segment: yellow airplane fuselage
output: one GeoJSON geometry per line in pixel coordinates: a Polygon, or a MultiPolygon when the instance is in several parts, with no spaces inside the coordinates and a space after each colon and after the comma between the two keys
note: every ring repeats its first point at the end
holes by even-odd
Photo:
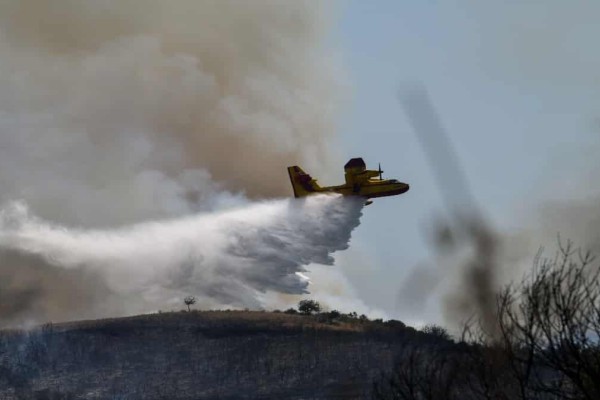
{"type": "Polygon", "coordinates": [[[409,191],[409,185],[394,179],[381,179],[382,170],[367,170],[363,160],[360,158],[353,158],[345,166],[345,177],[346,183],[341,185],[324,187],[319,186],[316,180],[306,173],[299,166],[294,166],[288,167],[288,171],[294,192],[294,197],[302,197],[317,193],[325,193],[329,192],[338,193],[347,196],[359,196],[367,199],[381,197],[398,195],[409,191]],[[378,175],[379,179],[375,179],[378,175]]]}

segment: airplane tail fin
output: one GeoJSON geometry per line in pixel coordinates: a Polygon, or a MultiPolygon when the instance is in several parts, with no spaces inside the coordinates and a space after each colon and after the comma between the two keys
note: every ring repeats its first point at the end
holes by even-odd
{"type": "Polygon", "coordinates": [[[293,189],[295,198],[304,197],[310,194],[320,191],[321,187],[318,185],[316,180],[312,178],[309,174],[305,173],[300,167],[296,166],[288,167],[288,172],[293,189]]]}

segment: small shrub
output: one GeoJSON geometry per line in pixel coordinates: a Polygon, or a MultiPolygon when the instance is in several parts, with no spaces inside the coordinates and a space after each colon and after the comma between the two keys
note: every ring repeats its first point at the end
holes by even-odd
{"type": "Polygon", "coordinates": [[[451,336],[446,329],[440,326],[432,324],[423,327],[422,332],[426,333],[427,334],[432,335],[440,339],[449,340],[451,340],[451,336]]]}
{"type": "Polygon", "coordinates": [[[298,309],[302,314],[306,315],[310,315],[314,313],[318,313],[321,311],[321,307],[319,303],[314,300],[301,300],[298,304],[298,309]]]}
{"type": "Polygon", "coordinates": [[[391,319],[383,323],[388,327],[394,329],[405,329],[406,327],[406,325],[402,322],[397,320],[391,319]]]}

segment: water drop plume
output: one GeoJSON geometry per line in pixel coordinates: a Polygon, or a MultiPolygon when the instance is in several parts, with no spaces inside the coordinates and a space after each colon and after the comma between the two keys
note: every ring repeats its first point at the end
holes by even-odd
{"type": "Polygon", "coordinates": [[[333,264],[333,252],[348,248],[351,231],[359,224],[363,201],[334,195],[320,195],[302,199],[284,199],[259,202],[228,210],[163,221],[148,222],[118,229],[98,230],[74,229],[46,222],[30,215],[24,204],[14,203],[0,210],[0,252],[11,256],[3,259],[1,271],[4,276],[2,296],[15,305],[3,305],[6,309],[0,318],[13,322],[32,317],[58,319],[120,315],[174,308],[179,309],[184,296],[191,293],[198,298],[200,307],[236,307],[261,308],[263,293],[270,292],[301,294],[308,292],[308,281],[303,273],[308,264],[333,264]],[[71,297],[80,299],[80,303],[72,306],[61,299],[71,297]]]}

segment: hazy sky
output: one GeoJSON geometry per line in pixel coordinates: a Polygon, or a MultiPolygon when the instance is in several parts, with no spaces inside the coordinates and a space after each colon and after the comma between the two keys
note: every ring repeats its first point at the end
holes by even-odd
{"type": "Polygon", "coordinates": [[[548,201],[585,199],[597,194],[599,187],[594,162],[597,157],[600,132],[599,113],[600,56],[595,45],[600,33],[600,3],[589,1],[524,1],[520,2],[430,1],[377,1],[342,0],[333,39],[341,46],[340,53],[353,99],[342,116],[339,133],[343,155],[364,157],[368,166],[375,168],[381,161],[385,177],[394,177],[411,184],[411,191],[400,197],[381,199],[366,209],[361,225],[355,233],[351,251],[360,252],[365,266],[339,258],[364,300],[402,319],[407,307],[399,304],[398,293],[406,273],[430,257],[428,231],[435,217],[446,212],[423,149],[407,121],[397,98],[398,88],[404,83],[418,81],[425,84],[456,150],[476,198],[497,226],[505,230],[523,227],[531,210],[548,201]]]}

